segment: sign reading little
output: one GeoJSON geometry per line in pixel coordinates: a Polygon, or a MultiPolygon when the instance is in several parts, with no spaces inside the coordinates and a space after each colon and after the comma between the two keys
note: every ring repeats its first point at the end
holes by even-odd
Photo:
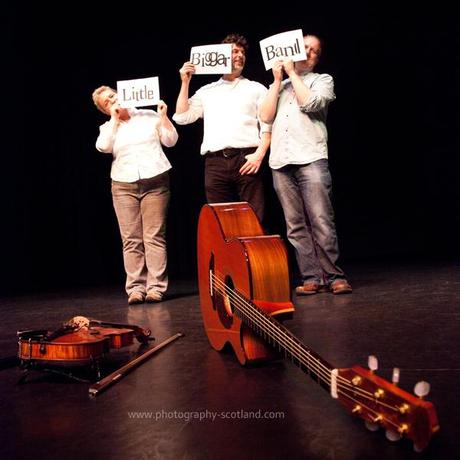
{"type": "Polygon", "coordinates": [[[232,44],[218,44],[216,45],[208,45],[192,47],[190,55],[190,61],[195,67],[195,74],[229,74],[232,70],[232,44]]]}
{"type": "Polygon", "coordinates": [[[302,30],[300,29],[274,35],[260,41],[260,46],[264,63],[266,70],[270,69],[277,60],[290,59],[295,62],[298,61],[306,60],[306,55],[302,30]]]}
{"type": "Polygon", "coordinates": [[[160,99],[159,90],[159,82],[158,77],[147,78],[130,80],[118,81],[117,85],[118,101],[121,107],[128,108],[136,107],[157,105],[160,99]]]}

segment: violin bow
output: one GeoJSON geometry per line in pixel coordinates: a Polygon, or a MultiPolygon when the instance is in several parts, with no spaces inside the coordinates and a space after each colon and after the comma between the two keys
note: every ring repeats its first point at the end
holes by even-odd
{"type": "Polygon", "coordinates": [[[153,348],[145,352],[117,370],[90,386],[89,391],[90,396],[94,397],[112,385],[118,382],[119,380],[148,359],[155,353],[177,339],[184,336],[184,334],[179,332],[165,340],[153,348]]]}

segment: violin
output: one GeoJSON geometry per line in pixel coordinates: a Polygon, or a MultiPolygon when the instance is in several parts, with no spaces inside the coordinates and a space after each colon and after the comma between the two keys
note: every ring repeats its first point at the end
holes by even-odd
{"type": "Polygon", "coordinates": [[[54,331],[50,332],[46,330],[34,330],[18,331],[18,356],[22,364],[37,364],[63,366],[82,366],[89,365],[101,358],[112,349],[117,349],[127,346],[132,345],[135,337],[141,344],[145,344],[154,339],[151,335],[151,331],[134,325],[105,322],[80,316],[76,316],[54,331]]]}

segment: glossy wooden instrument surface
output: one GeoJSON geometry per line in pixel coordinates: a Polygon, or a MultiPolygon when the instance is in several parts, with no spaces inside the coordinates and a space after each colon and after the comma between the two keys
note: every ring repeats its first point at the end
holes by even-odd
{"type": "Polygon", "coordinates": [[[201,211],[198,228],[198,265],[200,300],[204,324],[208,338],[213,348],[221,351],[227,344],[232,347],[241,364],[273,358],[273,352],[260,337],[247,327],[239,316],[234,314],[234,307],[241,302],[233,293],[234,286],[242,296],[260,305],[271,315],[279,315],[293,313],[294,307],[291,301],[286,249],[281,239],[277,236],[266,236],[254,212],[247,203],[231,203],[220,205],[205,205],[201,211]]]}
{"type": "Polygon", "coordinates": [[[440,429],[434,404],[424,400],[426,382],[419,382],[421,391],[414,390],[420,397],[409,394],[400,388],[396,382],[392,383],[359,366],[341,369],[335,368],[291,333],[277,318],[293,313],[286,251],[282,239],[277,236],[266,236],[251,207],[246,203],[205,204],[200,214],[198,229],[198,265],[200,301],[204,325],[211,346],[220,351],[227,345],[231,345],[241,365],[282,354],[330,393],[331,397],[338,400],[350,414],[362,418],[370,428],[386,428],[388,438],[394,440],[404,436],[414,441],[414,449],[421,451],[427,446],[433,434],[440,429]]]}
{"type": "Polygon", "coordinates": [[[44,364],[69,366],[76,365],[86,365],[100,358],[112,349],[118,349],[133,344],[134,336],[142,343],[146,343],[151,332],[134,325],[119,325],[115,323],[106,323],[81,317],[75,317],[60,328],[52,332],[44,330],[18,332],[18,358],[24,362],[37,362],[44,364]]]}

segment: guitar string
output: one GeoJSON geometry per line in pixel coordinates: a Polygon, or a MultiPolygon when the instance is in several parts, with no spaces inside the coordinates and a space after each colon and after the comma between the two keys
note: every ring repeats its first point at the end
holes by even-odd
{"type": "MultiPolygon", "coordinates": [[[[264,311],[261,313],[257,306],[253,305],[237,292],[233,292],[228,286],[224,285],[224,287],[233,297],[237,296],[240,301],[239,304],[241,308],[250,313],[256,312],[265,324],[269,326],[273,334],[281,336],[275,333],[279,331],[292,340],[297,347],[296,351],[309,361],[313,360],[314,365],[310,363],[310,367],[314,370],[317,376],[330,385],[330,369],[323,365],[321,361],[312,356],[310,351],[306,350],[301,342],[293,334],[276,324],[271,317],[265,317],[264,311]],[[247,306],[250,308],[245,308],[247,306]]],[[[355,393],[360,393],[360,396],[387,408],[395,411],[399,411],[399,409],[382,401],[376,402],[373,394],[354,385],[348,380],[340,376],[337,376],[338,389],[342,389],[347,386],[347,390],[352,391],[355,393]]],[[[308,368],[308,363],[304,363],[299,357],[297,360],[308,368]]],[[[252,316],[252,322],[257,317],[252,316]]],[[[295,357],[293,352],[291,350],[291,355],[295,357]]],[[[278,341],[283,345],[281,340],[278,341]]],[[[221,282],[220,278],[218,281],[221,282]]]]}
{"type": "MultiPolygon", "coordinates": [[[[342,389],[347,386],[352,388],[355,394],[371,401],[375,404],[386,407],[391,410],[399,413],[398,408],[387,404],[382,401],[375,400],[370,393],[360,388],[350,384],[348,380],[340,378],[349,385],[342,385],[338,381],[338,391],[359,406],[364,407],[369,412],[382,419],[385,419],[390,424],[396,428],[400,426],[388,418],[383,416],[379,412],[365,404],[362,401],[360,402],[351,396],[347,391],[351,391],[346,388],[347,392],[342,389]]],[[[240,299],[236,293],[226,285],[218,278],[214,278],[225,287],[223,292],[220,288],[215,289],[225,296],[226,292],[236,300],[239,305],[244,308],[245,304],[249,305],[250,307],[254,307],[244,299],[240,299]]],[[[329,381],[330,372],[326,373],[328,378],[324,378],[325,373],[323,371],[323,378],[319,373],[317,366],[315,374],[320,378],[322,377],[323,381],[329,381]]],[[[260,315],[270,327],[272,326],[271,322],[266,320],[263,315],[260,315]]],[[[298,357],[298,362],[302,362],[298,357]]],[[[248,311],[254,311],[254,308],[248,311]]],[[[294,356],[292,351],[290,355],[294,356]]],[[[308,365],[304,364],[307,367],[308,369],[308,365]]],[[[258,314],[260,312],[256,310],[258,314]]]]}
{"type": "MultiPolygon", "coordinates": [[[[254,310],[259,313],[258,317],[252,316],[253,309],[247,309],[246,300],[241,298],[236,292],[231,289],[216,276],[215,279],[225,290],[221,294],[231,297],[235,304],[241,308],[246,315],[250,318],[253,323],[261,329],[264,324],[270,329],[275,339],[278,338],[278,342],[283,345],[280,333],[280,328],[275,326],[270,319],[266,318],[258,310],[254,310]]],[[[318,377],[322,377],[323,381],[330,384],[330,370],[312,356],[310,351],[306,351],[300,348],[300,350],[307,362],[303,363],[301,359],[297,358],[300,363],[305,365],[308,368],[314,370],[318,377]]],[[[290,339],[299,342],[291,333],[283,331],[285,335],[291,335],[290,339]]],[[[292,357],[296,358],[294,351],[289,350],[292,357]]],[[[254,305],[249,304],[251,308],[254,305]]],[[[285,348],[293,348],[287,346],[285,348]]]]}
{"type": "MultiPolygon", "coordinates": [[[[310,351],[305,351],[302,347],[300,341],[292,334],[288,331],[284,331],[277,325],[272,323],[273,319],[265,317],[264,313],[254,309],[254,305],[249,302],[236,291],[233,290],[228,286],[217,276],[213,275],[213,279],[225,290],[217,289],[221,294],[226,295],[233,298],[234,302],[239,305],[243,313],[257,326],[262,329],[262,324],[268,325],[274,335],[278,337],[278,341],[283,346],[283,342],[279,337],[283,337],[279,333],[280,331],[296,342],[297,350],[298,355],[303,355],[307,362],[303,362],[301,358],[295,355],[290,346],[290,355],[295,358],[308,369],[314,370],[317,376],[330,386],[331,383],[330,370],[317,359],[312,356],[310,351]],[[252,314],[255,310],[259,317],[252,314]]],[[[348,395],[343,390],[344,386],[349,392],[351,388],[354,393],[358,393],[363,397],[389,409],[399,412],[398,408],[380,401],[376,401],[371,393],[361,388],[354,385],[348,380],[339,375],[337,377],[337,383],[341,393],[348,395]]],[[[369,408],[369,410],[377,414],[375,410],[369,408]]],[[[351,400],[356,401],[350,396],[351,400]]],[[[277,337],[270,337],[272,339],[277,337]]]]}
{"type": "MultiPolygon", "coordinates": [[[[397,429],[401,426],[396,422],[394,422],[391,418],[382,416],[382,414],[376,410],[361,402],[355,398],[350,394],[339,390],[339,393],[343,394],[346,397],[353,402],[358,406],[364,406],[365,409],[369,412],[373,414],[377,417],[382,417],[386,420],[385,421],[392,425],[392,426],[397,429]]],[[[393,407],[386,404],[382,403],[379,401],[378,403],[383,406],[388,407],[393,410],[393,407]]],[[[375,423],[373,419],[371,421],[375,423]]]]}
{"type": "MultiPolygon", "coordinates": [[[[254,325],[259,326],[260,330],[264,324],[270,329],[273,335],[273,338],[278,339],[279,344],[284,345],[279,332],[280,331],[279,327],[276,327],[272,322],[257,311],[259,318],[256,317],[252,314],[254,310],[252,309],[247,309],[246,300],[241,298],[231,289],[217,277],[214,279],[224,288],[223,295],[228,295],[241,310],[250,318],[254,325]]],[[[325,366],[313,357],[311,356],[311,352],[300,349],[301,353],[307,362],[303,364],[309,369],[316,371],[315,373],[324,381],[330,385],[330,370],[325,366]]],[[[292,357],[296,357],[295,353],[290,349],[291,347],[286,346],[289,350],[292,357]]],[[[292,335],[291,340],[298,340],[292,335]]],[[[301,359],[297,358],[300,363],[302,363],[301,359]]]]}

